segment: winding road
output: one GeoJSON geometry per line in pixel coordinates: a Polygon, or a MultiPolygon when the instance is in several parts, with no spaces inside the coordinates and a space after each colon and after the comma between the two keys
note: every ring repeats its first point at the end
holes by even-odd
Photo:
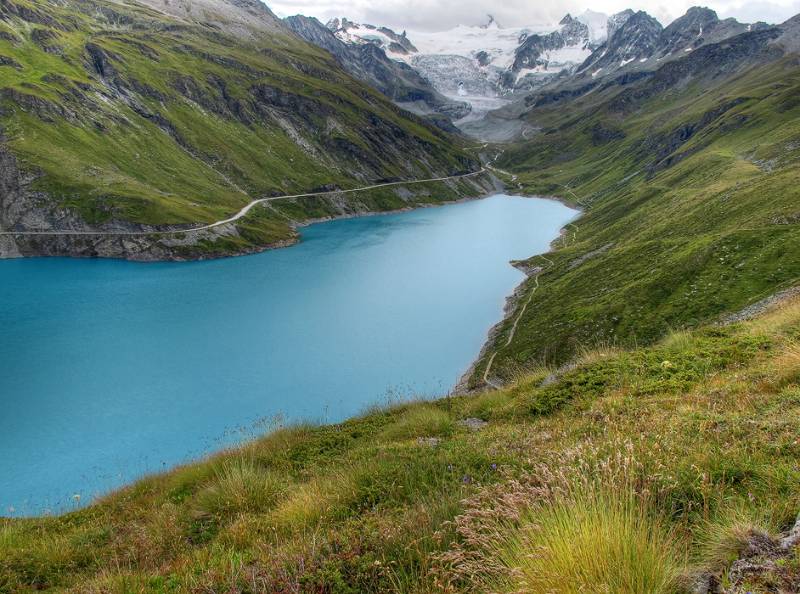
{"type": "Polygon", "coordinates": [[[342,190],[334,190],[268,197],[253,200],[230,218],[199,226],[183,229],[177,229],[162,231],[108,231],[74,230],[20,231],[6,231],[0,230],[0,236],[53,236],[68,235],[91,236],[139,236],[168,235],[201,231],[210,229],[234,222],[244,217],[256,205],[278,200],[334,194],[340,194],[351,193],[385,187],[401,185],[408,185],[449,180],[470,177],[484,173],[488,170],[484,167],[477,171],[465,174],[417,180],[380,183],[362,187],[342,190]]]}

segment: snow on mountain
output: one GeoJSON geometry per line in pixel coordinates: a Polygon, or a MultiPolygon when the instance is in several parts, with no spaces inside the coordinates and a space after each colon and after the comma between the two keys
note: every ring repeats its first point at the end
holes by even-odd
{"type": "Polygon", "coordinates": [[[565,16],[559,23],[546,23],[521,27],[501,27],[490,15],[488,22],[481,26],[460,25],[444,32],[404,31],[400,34],[388,28],[354,22],[344,18],[331,20],[327,25],[339,39],[349,44],[374,44],[380,46],[390,58],[408,64],[429,80],[436,90],[449,97],[468,101],[474,106],[485,103],[476,99],[501,97],[515,89],[522,79],[526,81],[524,87],[529,88],[543,83],[564,70],[572,71],[591,55],[593,49],[604,42],[607,28],[607,17],[601,13],[586,11],[578,17],[565,16]]]}
{"type": "Polygon", "coordinates": [[[357,45],[368,43],[378,45],[392,58],[397,59],[419,51],[409,40],[405,31],[401,35],[386,27],[377,27],[373,25],[356,23],[345,18],[340,19],[336,18],[327,23],[327,27],[343,42],[357,45]]]}
{"type": "Polygon", "coordinates": [[[608,20],[608,38],[580,65],[574,76],[575,80],[613,76],[622,71],[628,72],[653,70],[667,61],[678,59],[690,52],[709,43],[715,43],[766,25],[759,23],[751,24],[741,23],[731,18],[720,20],[713,10],[701,7],[692,7],[682,16],[676,19],[665,28],[655,19],[643,11],[626,10],[611,16],[608,20]]]}
{"type": "Polygon", "coordinates": [[[530,34],[551,32],[559,28],[558,23],[524,27],[501,28],[493,19],[487,26],[471,26],[461,25],[449,30],[438,32],[412,32],[408,33],[421,54],[434,55],[456,55],[474,59],[480,57],[483,66],[492,66],[502,70],[510,67],[514,60],[514,52],[530,34]]]}
{"type": "Polygon", "coordinates": [[[607,34],[609,17],[604,13],[596,12],[588,9],[575,18],[587,26],[589,33],[589,39],[590,43],[598,45],[606,40],[607,34]]]}

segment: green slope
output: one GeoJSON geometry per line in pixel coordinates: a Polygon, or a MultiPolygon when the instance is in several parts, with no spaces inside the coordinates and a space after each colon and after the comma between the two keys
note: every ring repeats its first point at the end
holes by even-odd
{"type": "MultiPolygon", "coordinates": [[[[0,105],[1,149],[12,153],[22,171],[22,206],[3,207],[3,227],[24,229],[31,219],[17,214],[30,209],[41,211],[41,218],[58,220],[64,207],[94,227],[119,221],[155,225],[209,222],[225,218],[254,198],[331,187],[355,187],[379,180],[426,178],[478,169],[477,161],[465,154],[451,137],[393,106],[386,98],[346,75],[327,53],[296,38],[279,24],[275,30],[239,37],[213,22],[187,21],[138,4],[83,0],[56,3],[32,0],[8,0],[0,9],[0,105]]],[[[221,9],[237,5],[220,0],[221,9]]]]}
{"type": "MultiPolygon", "coordinates": [[[[720,66],[711,53],[672,63],[644,82],[608,86],[575,99],[552,102],[539,100],[524,117],[541,130],[528,141],[507,148],[497,164],[517,176],[523,192],[559,196],[579,203],[587,212],[569,228],[548,259],[534,258],[527,265],[542,267],[538,291],[521,319],[510,344],[505,346],[512,323],[503,324],[471,381],[480,386],[489,354],[498,351],[489,375],[507,379],[538,362],[563,363],[581,348],[604,344],[630,346],[653,341],[672,328],[692,326],[738,308],[797,282],[800,277],[800,70],[797,55],[747,61],[733,69],[720,66]]],[[[528,281],[520,303],[524,303],[536,283],[528,281]]]]}

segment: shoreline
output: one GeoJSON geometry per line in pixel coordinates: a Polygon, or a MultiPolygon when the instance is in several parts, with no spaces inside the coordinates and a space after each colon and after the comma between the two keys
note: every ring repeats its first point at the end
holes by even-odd
{"type": "MultiPolygon", "coordinates": [[[[502,319],[491,325],[488,332],[490,338],[514,312],[520,300],[524,295],[523,288],[527,279],[531,277],[535,270],[522,264],[522,261],[512,260],[511,265],[521,271],[525,276],[515,288],[511,294],[506,296],[502,319]]],[[[142,477],[147,477],[173,471],[183,466],[193,464],[219,454],[221,450],[211,450],[201,456],[152,473],[147,473],[142,477]]],[[[126,488],[143,479],[140,477],[126,482],[120,486],[94,497],[88,499],[78,509],[93,505],[121,489],[126,488]]],[[[406,209],[384,213],[358,213],[348,217],[332,217],[305,223],[300,226],[307,226],[339,219],[397,213],[410,211],[415,208],[406,209]]],[[[458,391],[453,390],[438,395],[434,400],[440,400],[446,398],[450,395],[466,395],[479,393],[487,388],[482,387],[478,389],[458,391]]],[[[491,348],[492,342],[488,337],[483,343],[479,355],[470,366],[470,372],[477,363],[481,361],[486,351],[491,348]]],[[[424,208],[460,203],[467,203],[484,197],[465,197],[456,201],[439,204],[425,204],[424,208]]],[[[58,516],[69,513],[76,509],[53,509],[51,515],[58,516]]],[[[514,196],[523,198],[546,199],[553,200],[548,198],[518,194],[506,194],[510,196],[514,196]]],[[[38,518],[48,515],[35,513],[15,517],[38,518]]],[[[558,236],[552,241],[557,241],[564,231],[564,227],[560,227],[558,236]]],[[[332,424],[343,422],[359,415],[357,414],[332,424]]],[[[249,439],[261,437],[253,434],[242,443],[246,443],[249,439]]],[[[569,220],[574,220],[583,213],[578,212],[569,220]]],[[[469,376],[469,371],[463,375],[459,383],[469,376]]],[[[535,254],[529,257],[533,258],[541,254],[535,254]]],[[[269,434],[272,430],[268,430],[264,435],[269,434]]]]}
{"type": "Polygon", "coordinates": [[[401,212],[480,199],[505,190],[505,184],[489,170],[483,169],[475,172],[450,177],[387,183],[352,189],[327,191],[276,197],[255,200],[239,211],[235,217],[199,227],[140,230],[87,231],[69,230],[60,231],[6,232],[0,233],[0,260],[36,257],[61,257],[117,259],[136,262],[191,262],[251,255],[294,245],[300,241],[298,229],[312,224],[334,220],[401,212]],[[237,223],[244,220],[247,213],[257,206],[269,206],[272,201],[302,197],[338,196],[392,186],[399,188],[437,182],[443,183],[460,197],[453,200],[433,203],[419,203],[395,209],[354,211],[296,221],[280,212],[274,211],[289,221],[289,226],[295,236],[264,244],[253,244],[232,249],[204,252],[200,249],[192,250],[206,241],[213,244],[228,237],[241,237],[237,223]],[[462,180],[473,184],[470,191],[453,190],[449,183],[462,180]]]}
{"type": "Polygon", "coordinates": [[[486,383],[471,388],[469,384],[480,364],[490,352],[503,327],[516,311],[525,291],[525,284],[534,276],[545,271],[540,266],[528,267],[524,262],[538,256],[545,256],[559,248],[555,245],[567,232],[566,227],[573,223],[585,214],[585,210],[576,202],[554,196],[534,196],[518,193],[509,193],[507,194],[518,196],[548,200],[558,202],[577,211],[574,217],[560,228],[559,235],[550,242],[550,247],[547,251],[532,255],[524,260],[510,261],[511,266],[521,271],[525,276],[509,295],[505,299],[502,312],[502,318],[488,329],[484,342],[477,356],[459,378],[448,394],[457,396],[481,393],[494,387],[486,383]]]}
{"type": "Polygon", "coordinates": [[[390,187],[405,189],[410,198],[420,195],[408,189],[421,184],[443,183],[460,198],[434,203],[420,203],[395,209],[348,212],[296,221],[278,211],[274,211],[289,221],[289,227],[294,234],[300,227],[331,220],[390,213],[479,199],[504,190],[506,185],[488,169],[484,168],[477,171],[447,177],[382,183],[358,188],[315,192],[260,198],[252,201],[230,218],[207,224],[199,224],[189,228],[173,225],[149,229],[121,221],[117,223],[121,228],[106,230],[82,230],[76,229],[29,231],[0,231],[0,260],[33,257],[101,258],[120,259],[137,262],[187,262],[249,255],[293,245],[299,241],[298,237],[289,237],[269,243],[230,247],[220,246],[218,251],[203,251],[201,246],[206,242],[212,245],[227,238],[242,238],[238,223],[245,220],[248,213],[258,206],[270,207],[271,202],[284,199],[336,197],[390,187]],[[469,191],[453,190],[449,183],[463,181],[472,184],[469,191]]]}

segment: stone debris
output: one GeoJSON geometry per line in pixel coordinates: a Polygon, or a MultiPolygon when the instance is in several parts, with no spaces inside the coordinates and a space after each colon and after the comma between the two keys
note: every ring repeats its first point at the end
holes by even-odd
{"type": "Polygon", "coordinates": [[[464,426],[473,431],[478,431],[485,427],[489,423],[479,418],[474,418],[469,418],[463,419],[459,421],[460,425],[464,426]]]}
{"type": "Polygon", "coordinates": [[[429,447],[433,448],[439,445],[441,441],[438,437],[418,437],[417,440],[418,445],[423,446],[429,447]]]}
{"type": "Polygon", "coordinates": [[[737,312],[730,314],[722,319],[721,324],[726,325],[746,321],[756,317],[782,301],[800,294],[800,287],[793,287],[779,292],[750,305],[737,312]]]}

